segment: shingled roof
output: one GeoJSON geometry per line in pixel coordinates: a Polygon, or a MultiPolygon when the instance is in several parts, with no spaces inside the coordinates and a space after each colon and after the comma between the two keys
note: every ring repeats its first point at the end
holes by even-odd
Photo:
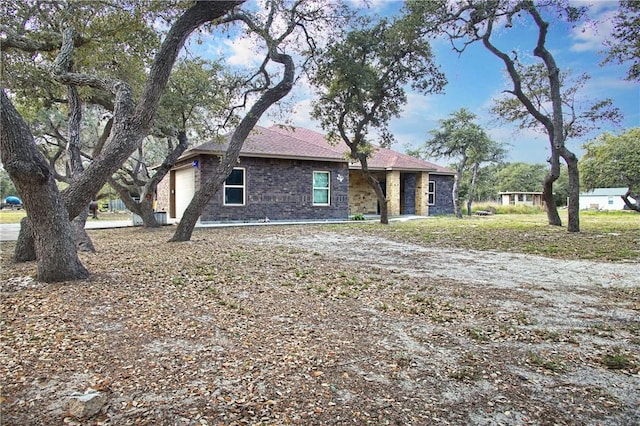
{"type": "MultiPolygon", "coordinates": [[[[395,170],[418,171],[433,171],[441,173],[451,174],[453,172],[446,168],[427,161],[378,146],[372,157],[368,159],[368,165],[371,170],[395,170]]],[[[303,128],[286,126],[271,126],[269,129],[284,135],[291,136],[305,142],[329,148],[346,157],[349,151],[349,149],[345,143],[341,141],[337,143],[330,144],[324,135],[315,131],[303,128]]],[[[360,168],[359,163],[353,163],[350,168],[360,168]]]]}
{"type": "MultiPolygon", "coordinates": [[[[244,142],[240,155],[250,157],[281,158],[301,159],[323,161],[342,161],[347,162],[349,150],[345,143],[330,144],[323,134],[305,128],[285,126],[273,126],[266,128],[259,126],[255,127],[244,142]]],[[[368,161],[369,169],[376,170],[428,171],[446,174],[452,173],[449,169],[420,159],[385,148],[377,147],[376,151],[368,161]]],[[[209,142],[190,149],[183,154],[182,158],[187,158],[199,154],[221,154],[226,151],[228,141],[220,143],[209,142]]],[[[350,168],[359,169],[359,162],[350,162],[350,168]]]]}

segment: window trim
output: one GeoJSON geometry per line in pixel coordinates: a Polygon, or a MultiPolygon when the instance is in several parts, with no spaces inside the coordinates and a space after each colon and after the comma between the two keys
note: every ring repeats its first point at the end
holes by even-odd
{"type": "Polygon", "coordinates": [[[428,192],[427,190],[428,204],[430,206],[432,206],[436,204],[436,181],[434,180],[429,180],[428,183],[428,192]],[[431,189],[432,184],[433,186],[433,192],[431,189]]]}
{"type": "Polygon", "coordinates": [[[240,170],[242,171],[243,183],[242,185],[228,185],[227,180],[229,176],[225,180],[223,184],[223,206],[241,207],[246,205],[246,168],[242,167],[234,167],[232,171],[240,170]],[[242,189],[242,203],[227,203],[227,199],[226,192],[227,188],[234,189],[238,189],[238,188],[242,189]]]}
{"type": "Polygon", "coordinates": [[[331,171],[324,171],[320,170],[316,171],[314,170],[312,174],[312,202],[313,206],[331,206],[331,171]],[[326,174],[328,178],[326,187],[315,187],[315,175],[318,173],[326,174]],[[317,203],[315,199],[315,193],[316,189],[321,190],[327,190],[327,203],[317,203]]]}

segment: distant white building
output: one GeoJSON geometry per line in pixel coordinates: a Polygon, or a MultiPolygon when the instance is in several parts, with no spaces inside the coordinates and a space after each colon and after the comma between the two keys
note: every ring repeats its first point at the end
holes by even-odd
{"type": "Polygon", "coordinates": [[[500,198],[500,204],[505,206],[512,205],[544,206],[542,192],[527,192],[509,191],[504,192],[499,192],[498,194],[500,198]]]}
{"type": "Polygon", "coordinates": [[[595,210],[622,210],[626,207],[621,197],[627,192],[628,188],[624,187],[618,188],[597,188],[592,191],[580,193],[579,198],[579,208],[582,210],[590,209],[595,210]]]}

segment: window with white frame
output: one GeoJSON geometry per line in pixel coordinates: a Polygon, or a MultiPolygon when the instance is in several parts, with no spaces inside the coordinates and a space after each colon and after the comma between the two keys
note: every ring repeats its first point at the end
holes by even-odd
{"type": "Polygon", "coordinates": [[[434,181],[429,181],[428,188],[428,204],[431,205],[435,205],[436,195],[436,182],[434,181]]]}
{"type": "Polygon", "coordinates": [[[313,205],[330,205],[330,172],[316,171],[318,172],[313,172],[313,205]]]}
{"type": "Polygon", "coordinates": [[[245,168],[234,168],[229,176],[224,183],[224,205],[230,205],[241,206],[245,205],[245,190],[246,186],[245,175],[245,168]]]}

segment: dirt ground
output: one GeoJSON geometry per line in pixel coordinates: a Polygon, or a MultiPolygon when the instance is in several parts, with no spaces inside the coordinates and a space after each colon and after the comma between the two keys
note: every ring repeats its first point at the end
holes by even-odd
{"type": "Polygon", "coordinates": [[[2,243],[2,334],[0,358],[2,425],[46,424],[253,425],[257,424],[530,425],[636,425],[640,416],[640,264],[556,260],[530,255],[431,247],[373,236],[364,230],[306,226],[198,229],[189,243],[168,243],[172,229],[91,231],[98,253],[81,255],[83,262],[93,273],[90,281],[47,285],[32,281],[35,264],[11,265],[8,261],[13,243],[2,243]],[[90,388],[103,392],[108,398],[100,413],[88,419],[72,418],[66,410],[70,395],[90,388]]]}

